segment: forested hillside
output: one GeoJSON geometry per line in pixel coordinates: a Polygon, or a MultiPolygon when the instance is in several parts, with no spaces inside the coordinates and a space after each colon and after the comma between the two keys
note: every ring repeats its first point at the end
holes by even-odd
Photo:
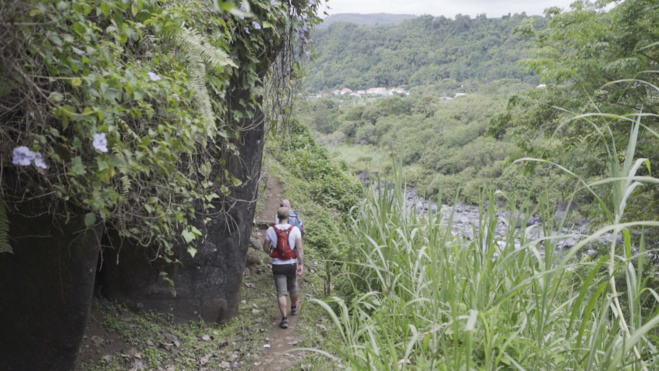
{"type": "Polygon", "coordinates": [[[417,18],[417,15],[407,14],[389,14],[385,13],[369,14],[345,13],[339,14],[331,15],[324,19],[322,23],[316,27],[318,28],[327,28],[332,24],[338,22],[346,22],[360,25],[373,26],[379,25],[398,24],[407,19],[417,18]]]}
{"type": "Polygon", "coordinates": [[[329,28],[315,30],[313,36],[317,58],[309,67],[310,73],[305,80],[305,89],[313,92],[338,88],[363,89],[379,86],[390,87],[409,87],[442,83],[445,78],[464,82],[468,80],[488,82],[504,78],[516,78],[532,83],[538,82],[536,77],[517,64],[522,59],[527,57],[533,41],[512,33],[515,28],[533,19],[537,29],[544,29],[549,19],[537,16],[529,17],[522,13],[500,18],[487,18],[483,15],[475,18],[459,15],[452,19],[427,15],[405,21],[397,25],[386,25],[371,27],[342,22],[331,24],[329,28]]]}

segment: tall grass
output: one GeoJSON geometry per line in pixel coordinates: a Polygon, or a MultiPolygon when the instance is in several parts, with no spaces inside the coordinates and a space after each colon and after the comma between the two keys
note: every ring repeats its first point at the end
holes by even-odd
{"type": "MultiPolygon", "coordinates": [[[[659,324],[656,308],[659,303],[659,295],[646,285],[648,272],[645,243],[641,237],[637,252],[632,247],[630,229],[635,228],[659,227],[656,221],[623,222],[626,201],[638,185],[658,183],[659,179],[635,175],[645,159],[633,160],[639,123],[637,118],[632,126],[625,162],[620,165],[612,155],[610,178],[593,184],[583,183],[590,191],[597,184],[613,184],[613,205],[601,205],[611,212],[611,222],[560,256],[555,253],[556,241],[567,236],[552,236],[551,227],[545,222],[545,238],[528,240],[512,221],[503,240],[494,235],[497,217],[494,207],[481,207],[481,220],[473,242],[451,234],[451,221],[443,224],[438,215],[419,215],[406,206],[401,179],[396,179],[390,191],[371,194],[353,214],[350,245],[345,249],[344,296],[315,302],[326,310],[342,340],[334,348],[349,370],[444,370],[499,369],[568,370],[659,369],[659,356],[651,334],[659,324]],[[611,240],[608,253],[594,259],[579,255],[579,251],[610,231],[624,237],[623,244],[611,240]],[[522,241],[522,248],[515,248],[515,239],[522,241]]],[[[540,209],[541,214],[551,215],[550,210],[540,209]]]]}

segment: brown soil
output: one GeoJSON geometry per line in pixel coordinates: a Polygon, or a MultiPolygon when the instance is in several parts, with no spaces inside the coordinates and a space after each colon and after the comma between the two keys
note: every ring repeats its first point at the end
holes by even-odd
{"type": "Polygon", "coordinates": [[[271,175],[270,176],[265,168],[262,172],[262,176],[261,181],[266,184],[265,192],[258,197],[263,197],[265,201],[264,206],[261,210],[257,210],[255,217],[256,224],[264,223],[268,225],[273,224],[280,203],[284,196],[284,183],[279,179],[271,175]]]}

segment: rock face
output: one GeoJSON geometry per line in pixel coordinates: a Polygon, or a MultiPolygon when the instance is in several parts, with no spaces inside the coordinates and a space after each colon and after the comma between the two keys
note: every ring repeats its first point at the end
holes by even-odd
{"type": "MultiPolygon", "coordinates": [[[[263,148],[264,134],[263,125],[244,132],[239,146],[240,156],[227,162],[228,170],[242,181],[242,185],[233,189],[229,201],[216,205],[216,210],[224,210],[227,214],[219,213],[203,228],[200,222],[195,226],[203,232],[203,240],[196,246],[197,254],[192,258],[185,247],[177,247],[176,256],[181,263],[166,264],[160,259],[154,261],[155,252],[132,246],[125,246],[119,249],[120,243],[113,240],[113,247],[104,251],[104,265],[100,273],[103,290],[109,298],[122,302],[135,309],[150,309],[173,314],[175,319],[181,321],[202,319],[206,321],[225,321],[238,313],[242,277],[252,229],[263,148]],[[173,280],[173,287],[166,278],[173,280]]],[[[244,122],[244,127],[249,127],[253,122],[244,122]]]]}
{"type": "Polygon", "coordinates": [[[0,254],[0,370],[73,370],[89,312],[93,292],[94,278],[100,250],[100,230],[86,230],[82,218],[72,218],[67,225],[54,225],[49,215],[31,218],[12,215],[10,219],[10,240],[15,254],[0,254]]]}

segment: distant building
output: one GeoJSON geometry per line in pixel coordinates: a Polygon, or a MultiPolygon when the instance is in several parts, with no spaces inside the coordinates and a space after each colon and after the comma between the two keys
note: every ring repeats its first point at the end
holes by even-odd
{"type": "Polygon", "coordinates": [[[455,96],[455,98],[467,96],[467,93],[456,93],[455,96]]]}
{"type": "Polygon", "coordinates": [[[369,95],[376,96],[388,96],[389,94],[388,90],[384,87],[375,87],[377,88],[373,88],[367,89],[366,93],[369,95]]]}
{"type": "Polygon", "coordinates": [[[389,90],[389,94],[391,95],[395,94],[402,95],[409,95],[410,93],[403,88],[393,88],[389,90]]]}
{"type": "Polygon", "coordinates": [[[331,93],[334,95],[341,95],[341,90],[337,90],[339,89],[335,90],[331,93]]]}
{"type": "Polygon", "coordinates": [[[545,84],[539,84],[539,85],[535,87],[537,88],[545,88],[548,86],[545,84]]]}
{"type": "Polygon", "coordinates": [[[344,88],[343,90],[342,88],[340,94],[343,95],[350,94],[354,92],[352,90],[348,88],[344,88]]]}
{"type": "Polygon", "coordinates": [[[356,94],[363,95],[367,94],[365,90],[358,90],[356,93],[356,94]]]}

